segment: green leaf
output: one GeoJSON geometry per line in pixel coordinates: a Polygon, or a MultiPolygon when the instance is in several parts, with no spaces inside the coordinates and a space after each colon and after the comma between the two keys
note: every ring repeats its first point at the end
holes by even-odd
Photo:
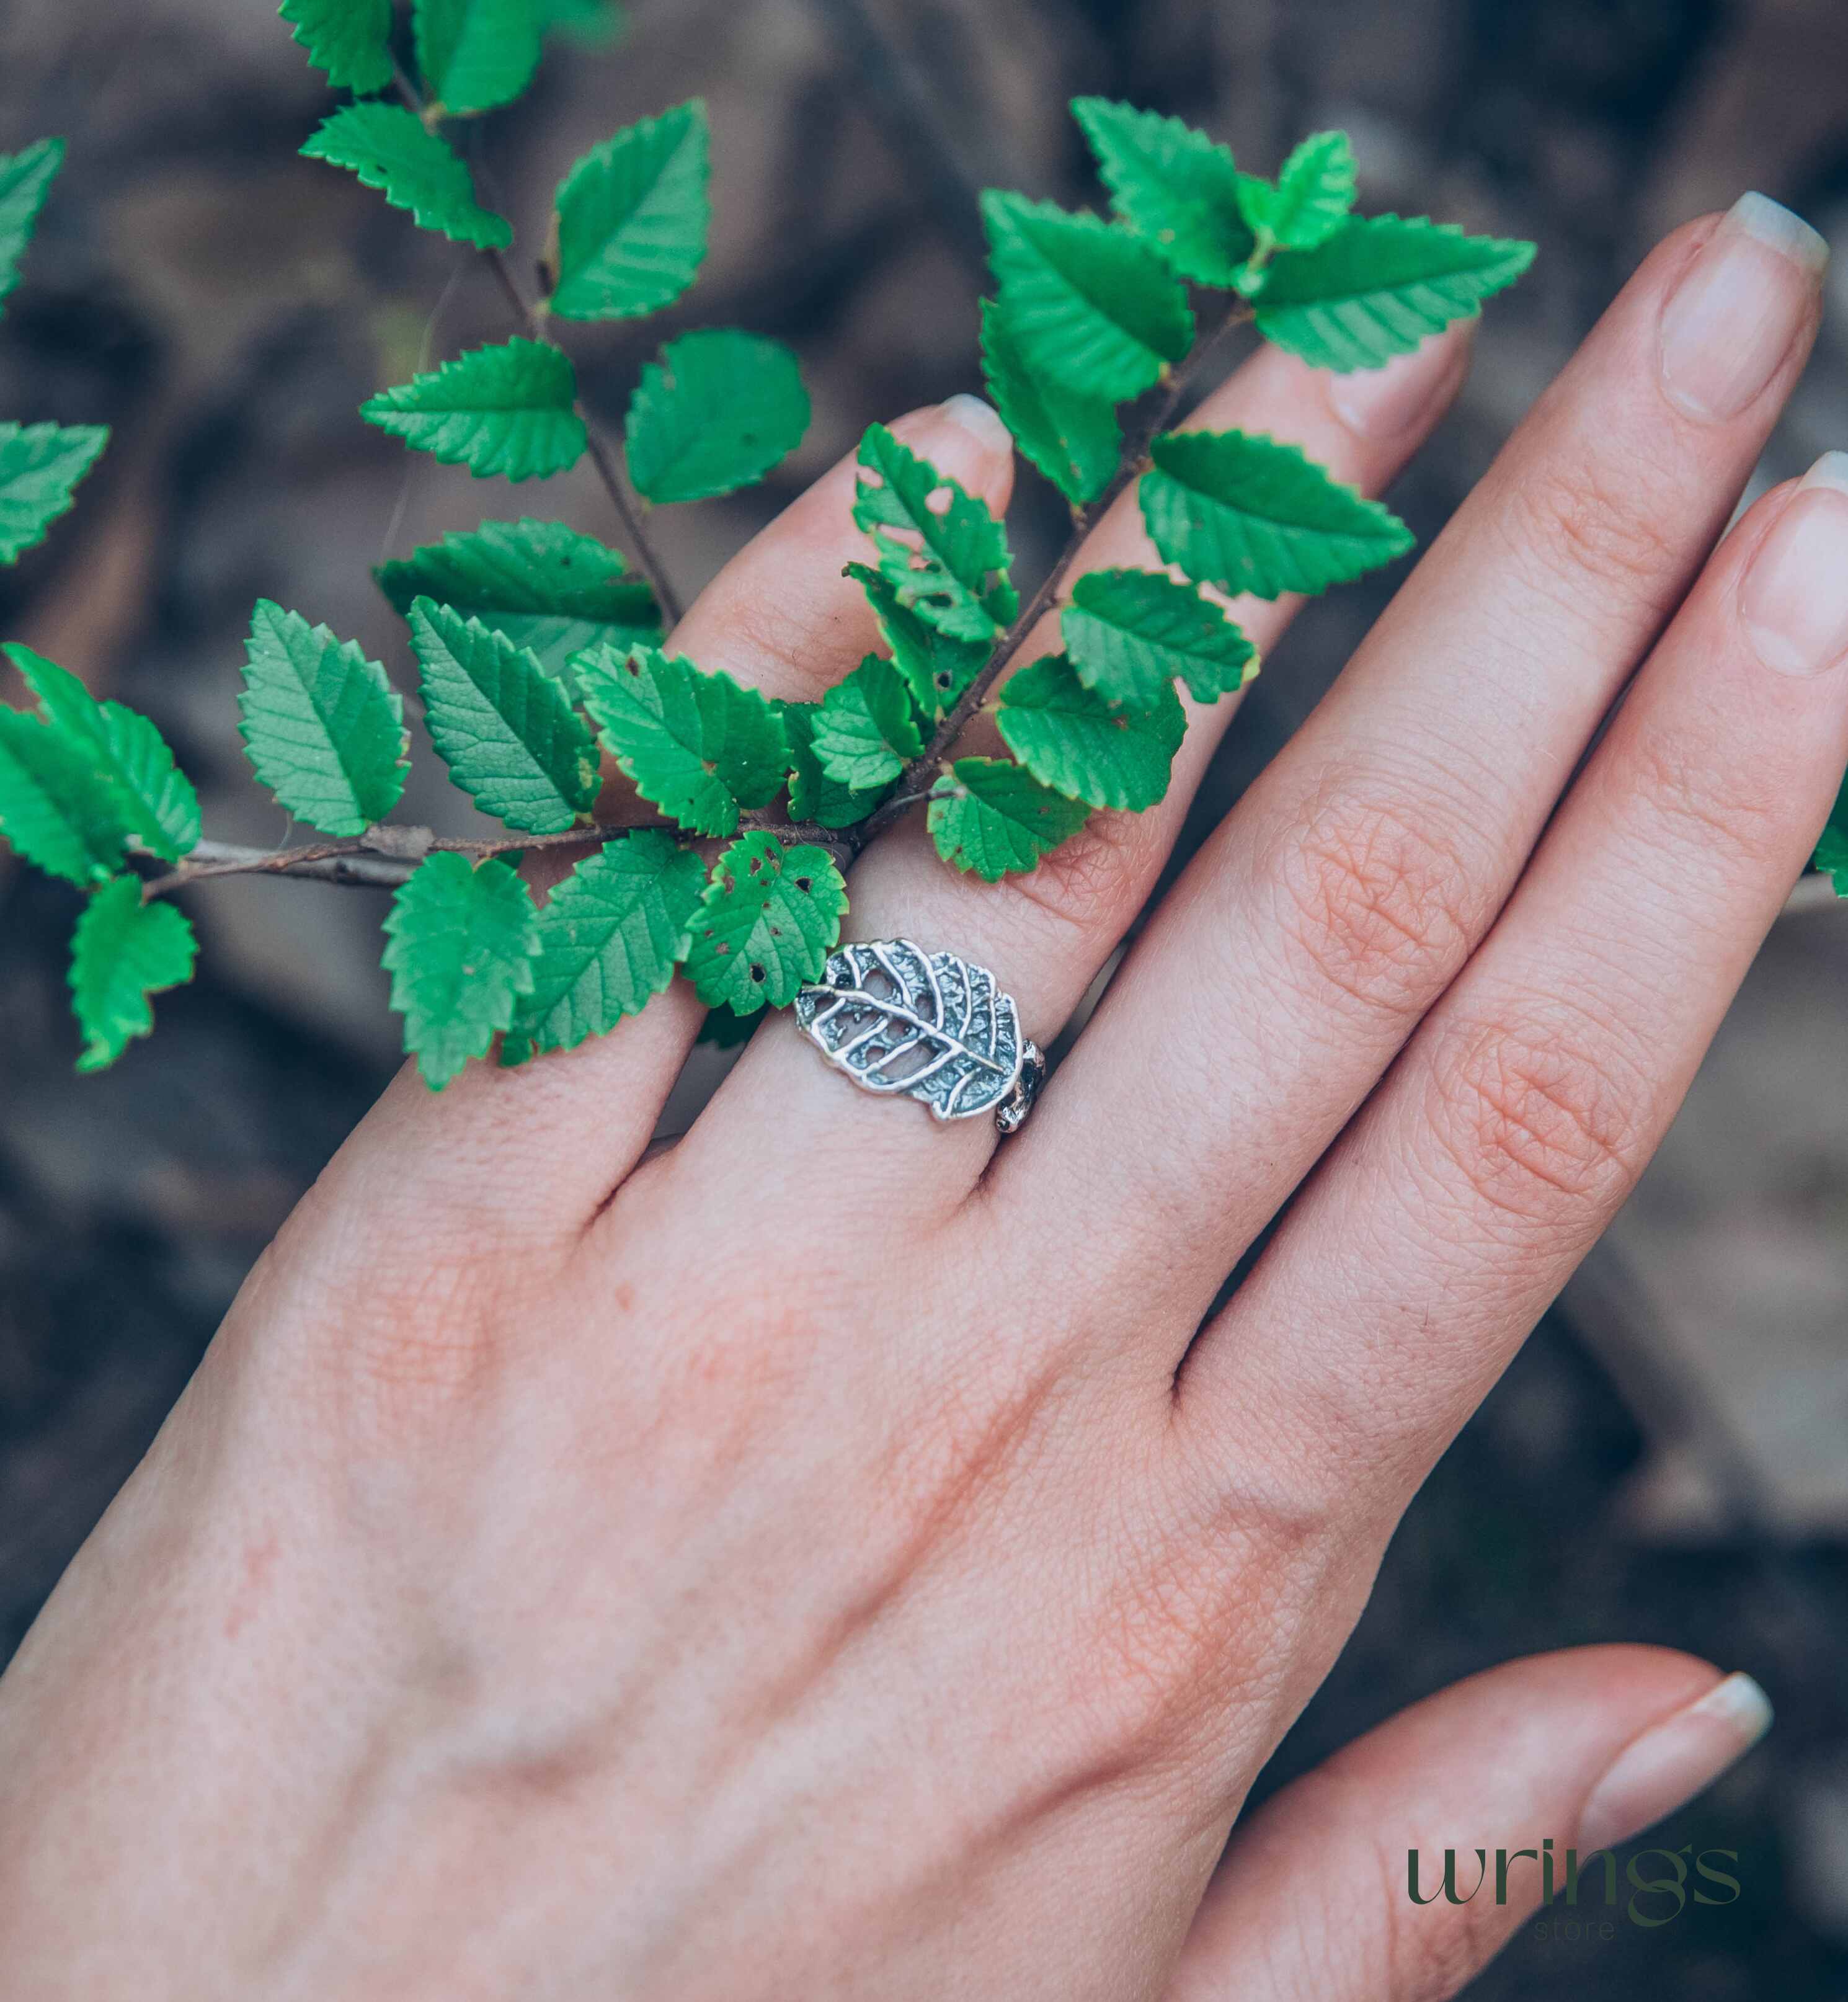
{"type": "Polygon", "coordinates": [[[1167,364],[1181,360],[1192,344],[1194,320],[1181,288],[1149,244],[1093,215],[1070,214],[1049,203],[1034,203],[1018,194],[988,190],[981,198],[1002,306],[1020,356],[1029,369],[1077,395],[1114,403],[1139,394],[1155,383],[1167,364]]]}
{"type": "Polygon", "coordinates": [[[311,63],[324,72],[330,85],[364,95],[385,89],[393,78],[389,41],[392,22],[392,0],[281,0],[280,16],[293,25],[293,40],[304,48],[311,63]]]}
{"type": "Polygon", "coordinates": [[[889,783],[861,790],[841,783],[825,772],[812,742],[819,704],[784,702],[779,706],[790,747],[789,807],[791,818],[834,829],[853,825],[869,817],[890,792],[889,783]]]}
{"type": "Polygon", "coordinates": [[[1253,230],[1264,232],[1281,249],[1298,251],[1316,248],[1343,226],[1355,196],[1356,166],[1348,135],[1339,130],[1311,134],[1295,148],[1285,163],[1275,186],[1255,176],[1240,176],[1240,192],[1243,214],[1253,230]]]}
{"type": "Polygon", "coordinates": [[[127,841],[120,800],[108,779],[95,769],[93,758],[82,743],[36,715],[0,706],[0,832],[23,858],[47,871],[82,886],[107,877],[120,864],[127,841]]]}
{"type": "Polygon", "coordinates": [[[873,790],[896,778],[909,761],[921,754],[923,745],[905,681],[892,662],[870,654],[859,668],[825,692],[813,723],[812,748],[825,774],[853,790],[873,790]]]}
{"type": "Polygon", "coordinates": [[[0,563],[12,563],[22,552],[42,541],[51,522],[71,507],[74,488],[87,473],[109,438],[108,427],[96,426],[61,427],[48,422],[23,427],[15,422],[0,422],[0,563]]]}
{"type": "Polygon", "coordinates": [[[1287,591],[1315,592],[1355,577],[1410,550],[1414,540],[1402,521],[1382,505],[1339,483],[1295,447],[1260,434],[1232,431],[1166,434],[1152,441],[1152,469],[1139,483],[1141,504],[1148,532],[1164,560],[1178,564],[1190,577],[1270,600],[1287,591]]]}
{"type": "Polygon", "coordinates": [[[985,664],[991,650],[988,641],[973,642],[955,638],[926,622],[900,598],[898,591],[882,573],[862,563],[849,563],[842,573],[860,584],[873,609],[880,632],[921,714],[933,720],[942,717],[985,664]]]}
{"type": "Polygon", "coordinates": [[[124,874],[112,880],[92,897],[78,919],[74,934],[69,982],[74,1013],[86,1042],[76,1067],[85,1073],[105,1068],[120,1057],[130,1040],[150,1034],[154,1024],[149,996],[184,983],[192,977],[197,947],[193,927],[183,912],[166,902],[144,903],[140,879],[124,874]]]}
{"type": "Polygon", "coordinates": [[[1837,895],[1848,898],[1848,776],[1845,778],[1834,807],[1815,852],[1812,865],[1817,870],[1830,877],[1837,895]]]}
{"type": "Polygon", "coordinates": [[[432,99],[445,113],[465,113],[490,110],[510,103],[525,89],[536,66],[541,50],[542,16],[535,0],[415,0],[413,18],[415,47],[419,69],[432,99]]]}
{"type": "Polygon", "coordinates": [[[586,446],[585,426],[575,410],[575,376],[570,358],[551,344],[519,338],[470,351],[430,372],[381,392],[360,406],[363,417],[446,463],[464,465],[476,476],[504,476],[514,481],[556,474],[574,465],[586,446]]]}
{"type": "Polygon", "coordinates": [[[912,452],[881,424],[874,424],[866,432],[857,456],[859,470],[853,510],[855,524],[873,537],[882,572],[901,604],[915,610],[923,621],[955,640],[986,644],[1018,611],[1018,596],[1007,580],[1010,556],[1003,529],[983,502],[912,452]]]}
{"type": "Polygon", "coordinates": [[[395,894],[384,926],[389,939],[382,963],[392,976],[390,1006],[405,1017],[404,1048],[417,1057],[421,1073],[431,1088],[441,1090],[472,1058],[485,1055],[495,1034],[510,1027],[518,998],[532,992],[539,936],[537,916],[526,886],[509,864],[491,858],[474,867],[459,853],[441,851],[429,855],[395,894]]]}
{"type": "Polygon", "coordinates": [[[794,355],[780,343],[744,332],[724,329],[690,333],[665,345],[661,361],[645,366],[629,407],[626,426],[627,463],[632,482],[645,498],[661,504],[716,497],[756,482],[799,444],[809,421],[810,406],[794,355]]]}
{"type": "Polygon", "coordinates": [[[1181,120],[1097,96],[1073,99],[1072,111],[1086,135],[1118,213],[1154,246],[1166,263],[1181,277],[1204,284],[1229,288],[1254,245],[1239,202],[1241,177],[1229,151],[1181,120]]]}
{"type": "Polygon", "coordinates": [[[37,698],[45,719],[87,753],[99,777],[115,789],[119,819],[126,832],[145,850],[166,860],[175,861],[196,845],[200,835],[200,814],[196,790],[176,767],[172,752],[151,720],[114,701],[98,703],[78,677],[23,644],[12,643],[3,648],[37,698]]]}
{"type": "Polygon", "coordinates": [[[998,717],[1000,734],[1021,764],[1037,778],[1067,797],[1096,807],[1138,811],[1155,804],[1167,791],[1173,758],[1186,731],[1185,714],[1170,683],[1163,684],[1152,707],[1138,711],[1118,706],[1083,683],[1065,654],[1055,653],[1034,661],[1006,682],[998,717]]]}
{"type": "Polygon", "coordinates": [[[695,917],[685,969],[701,999],[710,1006],[725,1005],[740,1017],[753,1014],[765,1006],[786,1006],[802,985],[819,978],[836,940],[848,902],[845,884],[828,852],[811,844],[784,849],[772,834],[759,830],[741,838],[719,855],[695,917]]]}
{"type": "Polygon", "coordinates": [[[637,316],[669,305],[691,284],[704,257],[710,224],[708,130],[704,103],[696,99],[619,131],[577,161],[557,193],[558,279],[549,307],[560,318],[577,320],[637,316]]]}
{"type": "Polygon", "coordinates": [[[311,627],[304,618],[265,598],[254,606],[240,706],[242,735],[255,772],[291,814],[332,836],[357,835],[391,811],[402,794],[407,769],[402,701],[379,664],[367,658],[356,643],[340,641],[325,624],[311,627]]]}
{"type": "Polygon", "coordinates": [[[4,302],[16,283],[19,263],[30,242],[40,210],[65,155],[65,141],[60,137],[40,139],[12,155],[0,155],[0,302],[4,302]]]}
{"type": "Polygon", "coordinates": [[[1263,335],[1315,365],[1344,371],[1372,368],[1416,348],[1424,337],[1475,311],[1482,300],[1512,283],[1530,265],[1535,246],[1524,242],[1466,235],[1456,226],[1389,215],[1352,220],[1318,249],[1280,258],[1268,267],[1257,295],[1256,325],[1263,335]]]}
{"type": "Polygon", "coordinates": [[[1177,676],[1196,700],[1209,703],[1240,688],[1257,672],[1257,649],[1219,605],[1201,597],[1197,589],[1156,571],[1117,568],[1088,573],[1079,577],[1061,621],[1064,644],[1081,681],[1111,701],[1139,709],[1152,706],[1177,676]]]}
{"type": "Polygon", "coordinates": [[[657,830],[637,830],[606,843],[553,890],[539,915],[533,987],[519,1002],[501,1052],[502,1064],[516,1063],[539,1052],[575,1047],[590,1036],[604,1034],[668,986],[675,966],[689,950],[691,919],[705,888],[706,872],[699,856],[657,830]]]}
{"type": "Polygon", "coordinates": [[[567,664],[578,652],[606,643],[623,650],[636,641],[657,642],[661,637],[660,614],[647,584],[629,575],[622,553],[564,525],[531,519],[483,521],[476,530],[447,534],[440,543],[420,547],[405,559],[382,564],[373,573],[384,594],[402,616],[417,596],[428,596],[530,649],[548,672],[567,679],[567,664]]]}
{"type": "Polygon", "coordinates": [[[410,608],[413,645],[420,664],[426,728],[455,781],[483,810],[514,828],[541,833],[565,832],[594,805],[598,788],[598,759],[594,740],[561,689],[530,652],[476,620],[421,597],[410,608]]]}
{"type": "Polygon", "coordinates": [[[1112,403],[1080,396],[1028,369],[997,301],[982,302],[982,341],[985,379],[991,397],[1020,451],[1075,504],[1083,505],[1104,490],[1116,469],[1123,441],[1112,403]]]}
{"type": "Polygon", "coordinates": [[[1042,784],[1012,761],[971,757],[956,761],[949,787],[934,796],[927,810],[927,825],[940,856],[954,866],[992,883],[1007,874],[1031,870],[1048,853],[1082,828],[1090,809],[1042,784]]]}
{"type": "Polygon", "coordinates": [[[389,204],[411,214],[418,225],[477,248],[504,248],[512,242],[512,228],[505,218],[479,205],[467,166],[448,145],[405,107],[375,102],[345,105],[329,116],[301,149],[302,154],[354,172],[364,185],[382,190],[389,204]]]}
{"type": "Polygon", "coordinates": [[[728,835],[736,831],[741,808],[765,806],[783,787],[790,765],[786,734],[776,706],[722,672],[706,673],[684,658],[638,645],[625,657],[608,647],[580,657],[576,670],[583,697],[608,748],[643,795],[682,826],[705,835],[728,835]]]}

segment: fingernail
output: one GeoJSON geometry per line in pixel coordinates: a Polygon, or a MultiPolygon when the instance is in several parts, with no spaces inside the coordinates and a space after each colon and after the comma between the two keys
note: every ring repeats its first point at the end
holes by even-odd
{"type": "Polygon", "coordinates": [[[1738,605],[1742,626],[1756,652],[1766,664],[1787,675],[1808,676],[1823,672],[1848,654],[1848,452],[1830,452],[1816,461],[1752,558],[1739,585],[1738,605]]]}
{"type": "Polygon", "coordinates": [[[1449,392],[1474,330],[1473,319],[1459,329],[1428,338],[1411,354],[1397,357],[1382,368],[1326,377],[1329,404],[1342,423],[1360,436],[1387,440],[1412,430],[1429,416],[1449,392]]]}
{"type": "Polygon", "coordinates": [[[1624,1840],[1665,1816],[1711,1783],[1765,1735],[1773,1721],[1772,1705],[1759,1683],[1740,1672],[1728,1676],[1699,1700],[1651,1728],[1626,1747],[1594,1787],[1580,1815],[1575,1844],[1582,1854],[1624,1840]]]}
{"type": "Polygon", "coordinates": [[[987,451],[998,452],[1012,450],[1011,435],[994,407],[980,397],[965,392],[952,396],[940,406],[940,414],[972,435],[987,451]]]}
{"type": "Polygon", "coordinates": [[[1668,397],[1685,413],[1703,421],[1722,421],[1741,413],[1770,383],[1811,310],[1829,255],[1825,239],[1794,213],[1758,193],[1741,196],[1707,240],[1667,302],[1661,324],[1658,366],[1668,397]]]}

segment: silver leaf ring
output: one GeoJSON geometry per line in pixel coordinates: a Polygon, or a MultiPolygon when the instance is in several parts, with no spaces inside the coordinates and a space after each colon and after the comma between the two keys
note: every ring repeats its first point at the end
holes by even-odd
{"type": "Polygon", "coordinates": [[[989,970],[947,951],[927,953],[912,941],[899,939],[844,946],[829,955],[821,981],[803,986],[793,1002],[797,1027],[830,1064],[869,1093],[917,1098],[941,1121],[971,1118],[992,1110],[999,1132],[1012,1134],[1027,1117],[1046,1072],[1044,1058],[1036,1045],[1022,1035],[1016,1005],[989,970]]]}

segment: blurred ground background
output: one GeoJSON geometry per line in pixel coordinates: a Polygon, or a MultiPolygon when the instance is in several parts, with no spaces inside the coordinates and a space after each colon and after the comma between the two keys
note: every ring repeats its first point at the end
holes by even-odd
{"type": "MultiPolygon", "coordinates": [[[[1355,137],[1365,207],[1424,211],[1541,244],[1534,274],[1491,310],[1461,407],[1393,499],[1428,539],[1655,235],[1755,185],[1848,241],[1848,8],[1830,0],[640,0],[608,50],[556,45],[527,102],[471,133],[476,161],[533,246],[559,173],[614,126],[699,92],[717,129],[714,252],[671,326],[734,322],[782,336],[800,351],[817,416],[803,451],[757,494],[671,516],[660,535],[682,584],[693,585],[872,420],[974,386],[979,240],[972,193],[992,181],[1075,202],[1095,196],[1064,100],[1096,90],[1189,116],[1267,171],[1304,131],[1341,123],[1355,137]]],[[[1588,1946],[1518,1941],[1470,1992],[1480,1998],[1848,1997],[1848,912],[1783,920],[1660,1160],[1624,1217],[1448,1457],[1407,1519],[1348,1655],[1278,1757],[1268,1786],[1420,1693],[1512,1653],[1595,1638],[1657,1639],[1758,1674],[1781,1712],[1768,1744],[1661,1838],[1741,1852],[1739,1902],[1588,1946]]],[[[0,336],[0,413],[117,427],[75,514],[0,584],[0,624],[156,717],[201,783],[211,834],[265,842],[285,832],[241,766],[233,706],[251,598],[269,595],[400,662],[405,648],[368,567],[481,515],[549,512],[610,532],[588,482],[511,490],[417,458],[357,420],[355,405],[427,359],[506,330],[472,261],[296,149],[327,106],[318,79],[260,0],[12,0],[0,14],[0,151],[63,132],[71,152],[0,336]]],[[[249,1262],[392,1067],[373,892],[231,881],[195,894],[202,977],[161,1004],[159,1037],[101,1079],[78,1080],[61,981],[72,897],[0,860],[0,1661],[161,1421],[249,1262]]],[[[1396,579],[1390,572],[1314,606],[1257,685],[1196,818],[1216,817],[1306,713],[1396,579]]],[[[1848,440],[1848,270],[1816,358],[1760,470],[1762,483],[1848,440]]],[[[588,393],[613,420],[663,325],[569,330],[588,393]]],[[[1015,514],[1024,571],[1043,563],[1061,529],[1054,497],[1029,476],[1015,514]]],[[[406,811],[438,815],[455,796],[434,783],[406,811]]]]}

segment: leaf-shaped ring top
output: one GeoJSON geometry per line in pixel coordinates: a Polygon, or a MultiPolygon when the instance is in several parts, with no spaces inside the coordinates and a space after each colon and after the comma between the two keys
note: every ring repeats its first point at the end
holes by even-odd
{"type": "Polygon", "coordinates": [[[946,951],[927,954],[909,940],[890,940],[842,947],[829,956],[821,982],[803,987],[793,1003],[798,1027],[830,1062],[867,1091],[884,1095],[908,1095],[926,1104],[938,1120],[960,1119],[992,1111],[1002,1133],[1012,1133],[1027,1116],[1044,1074],[1044,1060],[1037,1047],[1021,1034],[1016,1006],[988,970],[946,951]]]}

